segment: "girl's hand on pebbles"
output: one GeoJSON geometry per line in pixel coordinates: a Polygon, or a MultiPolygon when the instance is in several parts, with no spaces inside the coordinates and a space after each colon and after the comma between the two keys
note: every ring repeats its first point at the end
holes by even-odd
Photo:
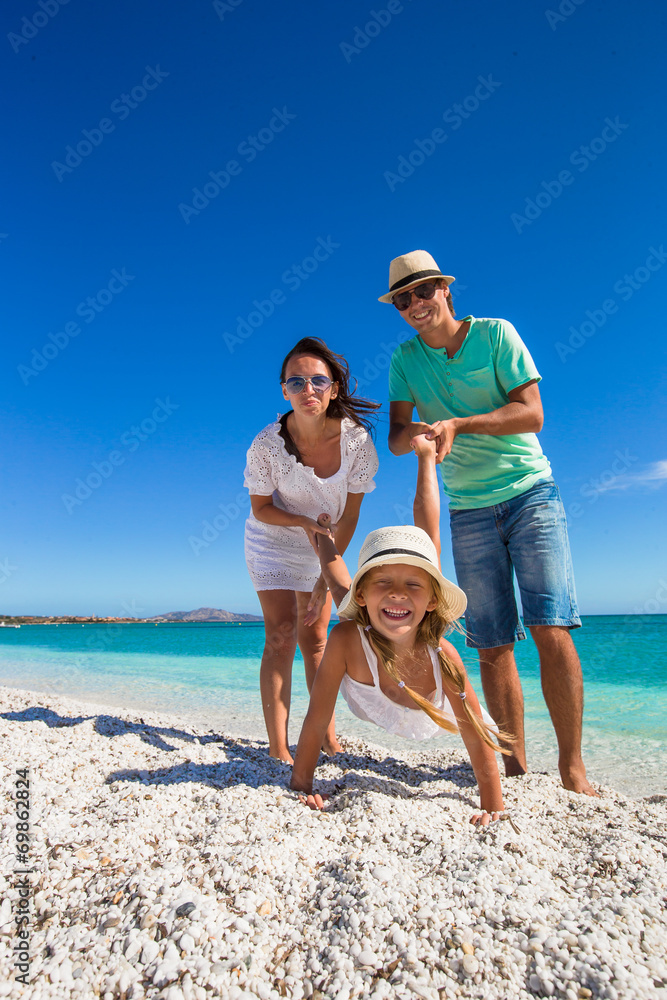
{"type": "Polygon", "coordinates": [[[307,796],[299,795],[299,801],[303,804],[308,806],[312,810],[323,810],[327,801],[328,801],[329,797],[328,795],[323,796],[318,793],[313,794],[308,794],[307,796]]]}
{"type": "Polygon", "coordinates": [[[501,819],[501,813],[497,812],[490,813],[486,812],[473,815],[470,820],[471,823],[476,826],[485,827],[491,823],[501,819]]]}

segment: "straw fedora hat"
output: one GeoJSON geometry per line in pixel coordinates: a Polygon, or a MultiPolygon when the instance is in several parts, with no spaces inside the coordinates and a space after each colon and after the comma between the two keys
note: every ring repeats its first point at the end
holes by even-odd
{"type": "Polygon", "coordinates": [[[359,606],[355,600],[359,581],[372,567],[390,564],[411,565],[421,568],[427,572],[438,582],[453,621],[462,616],[467,604],[467,598],[463,591],[444,577],[439,568],[437,551],[433,542],[423,529],[412,526],[396,526],[378,529],[370,533],[365,540],[359,553],[358,568],[348,592],[343,599],[338,609],[338,615],[340,619],[354,618],[359,606]]]}
{"type": "Polygon", "coordinates": [[[389,292],[379,298],[378,302],[391,303],[395,292],[406,291],[432,278],[442,278],[449,285],[456,279],[452,276],[443,274],[434,259],[427,251],[417,250],[393,259],[390,264],[389,275],[389,292]]]}

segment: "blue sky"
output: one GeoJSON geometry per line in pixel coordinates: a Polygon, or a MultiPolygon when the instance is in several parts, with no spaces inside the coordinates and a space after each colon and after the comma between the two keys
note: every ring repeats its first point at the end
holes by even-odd
{"type": "Polygon", "coordinates": [[[541,438],[568,510],[579,598],[583,613],[667,612],[664,514],[667,452],[664,429],[665,361],[662,309],[666,289],[664,6],[647,0],[634,5],[567,0],[551,7],[417,0],[280,5],[258,0],[129,3],[8,0],[3,6],[2,86],[11,97],[5,120],[5,201],[0,240],[6,292],[2,407],[4,424],[0,604],[3,613],[149,614],[204,606],[258,612],[243,560],[244,454],[253,436],[286,407],[277,384],[281,358],[302,335],[318,335],[347,357],[366,394],[385,404],[378,425],[379,487],[364,503],[350,558],[371,528],[408,519],[414,475],[412,456],[393,458],[386,449],[386,372],[391,346],[409,330],[395,309],[375,301],[386,289],[388,260],[411,249],[427,248],[455,282],[457,315],[499,316],[513,321],[539,365],[546,418],[541,438]]]}

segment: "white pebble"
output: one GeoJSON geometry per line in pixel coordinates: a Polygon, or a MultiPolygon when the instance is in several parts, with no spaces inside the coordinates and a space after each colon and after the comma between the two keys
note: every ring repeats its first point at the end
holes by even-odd
{"type": "Polygon", "coordinates": [[[463,958],[461,963],[464,970],[468,975],[473,975],[479,971],[479,961],[474,955],[466,954],[463,958]]]}

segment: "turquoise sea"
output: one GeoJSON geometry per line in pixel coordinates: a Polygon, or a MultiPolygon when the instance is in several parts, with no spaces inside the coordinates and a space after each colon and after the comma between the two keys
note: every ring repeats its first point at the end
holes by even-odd
{"type": "MultiPolygon", "coordinates": [[[[0,685],[62,695],[107,706],[159,711],[232,735],[265,739],[259,696],[259,666],[264,636],[263,623],[36,625],[0,629],[0,685]]],[[[667,792],[667,615],[585,616],[583,628],[573,633],[585,673],[584,753],[590,777],[634,797],[667,792]]],[[[515,647],[525,693],[527,745],[531,769],[556,772],[556,741],[540,691],[537,653],[530,638],[515,647]]],[[[343,735],[358,736],[392,750],[406,747],[406,743],[354,718],[339,697],[337,731],[343,735]]],[[[308,698],[299,653],[294,670],[290,741],[296,743],[308,698]]],[[[466,648],[460,636],[453,635],[477,691],[482,694],[475,654],[466,648]]],[[[429,748],[462,746],[459,737],[444,735],[428,742],[429,748]]]]}

